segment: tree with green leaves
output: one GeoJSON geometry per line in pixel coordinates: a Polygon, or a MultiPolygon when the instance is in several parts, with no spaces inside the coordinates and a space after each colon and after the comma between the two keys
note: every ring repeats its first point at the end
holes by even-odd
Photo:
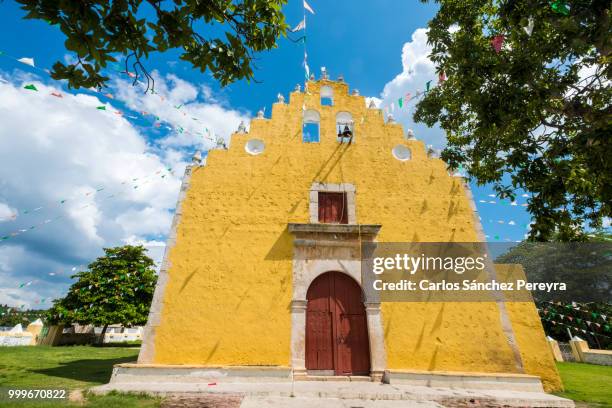
{"type": "Polygon", "coordinates": [[[591,302],[602,302],[612,305],[612,234],[601,231],[587,236],[587,241],[562,243],[558,242],[533,242],[525,241],[511,248],[505,253],[495,258],[495,263],[522,265],[524,271],[529,282],[564,282],[568,288],[564,291],[555,291],[551,292],[539,291],[531,292],[536,301],[591,302]]]}
{"type": "Polygon", "coordinates": [[[68,64],[59,61],[54,64],[51,76],[55,79],[66,79],[71,87],[103,87],[110,78],[101,72],[108,64],[117,62],[119,56],[125,57],[122,62],[125,72],[133,72],[135,82],[143,75],[147,80],[148,89],[155,84],[141,60],[154,52],[165,52],[172,49],[181,50],[180,58],[203,72],[209,69],[215,79],[225,85],[239,79],[253,79],[254,53],[275,48],[278,37],[285,35],[287,27],[281,9],[287,0],[207,0],[175,0],[171,1],[149,0],[96,0],[82,1],[60,0],[17,0],[27,13],[25,18],[46,20],[50,25],[57,25],[66,37],[65,48],[76,56],[76,63],[68,64]]]}
{"type": "Polygon", "coordinates": [[[492,183],[499,197],[514,199],[518,188],[532,192],[527,208],[534,218],[530,234],[532,240],[545,241],[555,237],[562,241],[585,240],[585,228],[599,229],[605,217],[612,217],[612,90],[610,86],[612,41],[610,0],[437,0],[440,8],[429,24],[428,40],[432,46],[431,58],[445,81],[427,93],[417,107],[414,118],[432,127],[437,122],[447,133],[448,143],[441,156],[453,170],[462,164],[469,176],[481,184],[492,183]]]}
{"type": "Polygon", "coordinates": [[[90,324],[104,327],[100,339],[103,340],[108,324],[121,324],[128,327],[136,325],[142,325],[146,323],[149,309],[152,300],[157,277],[154,271],[154,263],[146,254],[146,249],[141,246],[126,245],[121,247],[105,248],[105,255],[98,258],[88,266],[88,270],[79,272],[71,277],[78,279],[70,288],[65,297],[54,301],[53,307],[47,311],[47,320],[53,324],[90,324]]]}

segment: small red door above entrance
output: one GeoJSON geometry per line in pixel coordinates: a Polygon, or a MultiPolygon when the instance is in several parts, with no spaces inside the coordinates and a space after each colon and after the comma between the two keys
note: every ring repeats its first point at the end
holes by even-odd
{"type": "Polygon", "coordinates": [[[361,289],[357,283],[348,275],[338,272],[328,272],[316,278],[309,287],[307,294],[306,336],[306,369],[312,371],[332,372],[336,375],[369,375],[370,367],[370,360],[367,324],[361,289]]]}

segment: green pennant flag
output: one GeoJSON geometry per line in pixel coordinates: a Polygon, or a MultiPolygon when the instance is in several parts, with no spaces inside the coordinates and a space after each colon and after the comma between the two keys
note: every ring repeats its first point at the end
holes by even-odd
{"type": "Polygon", "coordinates": [[[106,106],[99,106],[95,109],[102,110],[106,110],[106,106]]]}
{"type": "Polygon", "coordinates": [[[7,240],[11,237],[9,236],[4,236],[0,239],[5,240],[7,240]]]}
{"type": "Polygon", "coordinates": [[[568,5],[565,0],[557,0],[552,2],[551,6],[552,10],[560,14],[562,14],[566,16],[569,15],[570,9],[568,5]]]}
{"type": "Polygon", "coordinates": [[[427,81],[426,86],[426,91],[427,93],[430,89],[430,86],[432,81],[430,80],[431,81],[427,81]]]}
{"type": "Polygon", "coordinates": [[[62,201],[61,199],[60,204],[64,204],[67,200],[65,199],[63,200],[62,201]]]}
{"type": "Polygon", "coordinates": [[[499,240],[500,238],[497,234],[496,236],[495,234],[494,239],[499,240]]]}
{"type": "Polygon", "coordinates": [[[29,85],[24,86],[24,89],[36,91],[38,91],[38,89],[34,86],[36,85],[31,84],[27,84],[29,85]]]}
{"type": "Polygon", "coordinates": [[[403,104],[403,99],[400,97],[398,100],[398,104],[399,108],[402,108],[403,104]]]}

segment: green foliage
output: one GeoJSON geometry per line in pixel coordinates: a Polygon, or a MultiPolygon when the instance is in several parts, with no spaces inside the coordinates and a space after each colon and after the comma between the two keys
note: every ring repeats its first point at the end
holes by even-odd
{"type": "Polygon", "coordinates": [[[224,85],[239,79],[253,79],[253,53],[275,48],[277,38],[286,33],[287,27],[281,9],[287,0],[211,0],[207,1],[187,0],[160,1],[156,0],[121,0],[117,1],[99,0],[81,1],[59,0],[17,0],[27,13],[25,18],[46,20],[50,25],[57,25],[66,36],[65,47],[76,55],[77,63],[67,65],[59,61],[55,63],[51,74],[54,79],[67,79],[71,87],[102,87],[110,79],[100,72],[109,64],[116,62],[118,54],[127,57],[123,64],[126,72],[133,70],[137,76],[144,75],[148,80],[152,80],[140,59],[156,51],[163,52],[173,49],[180,49],[180,57],[202,71],[210,70],[213,76],[224,85]]]}
{"type": "Polygon", "coordinates": [[[145,255],[146,250],[141,246],[126,245],[122,247],[104,248],[105,255],[88,265],[88,270],[79,272],[71,277],[79,279],[70,288],[67,295],[61,299],[54,301],[54,305],[47,313],[48,320],[55,324],[70,324],[75,323],[102,326],[110,324],[121,324],[125,326],[145,325],[157,278],[153,269],[154,263],[150,258],[145,255]]]}
{"type": "Polygon", "coordinates": [[[44,323],[46,319],[46,312],[43,310],[24,310],[14,307],[10,307],[7,305],[0,305],[0,326],[9,326],[11,327],[21,323],[24,328],[30,323],[40,318],[44,323]]]}
{"type": "Polygon", "coordinates": [[[598,233],[588,237],[589,242],[553,243],[531,242],[523,242],[496,258],[494,262],[505,264],[521,264],[529,282],[563,282],[568,286],[565,292],[556,292],[534,291],[532,295],[536,301],[590,302],[595,301],[612,302],[612,234],[598,233]]]}
{"type": "Polygon", "coordinates": [[[603,218],[612,216],[612,137],[612,90],[610,86],[612,38],[609,0],[535,0],[437,0],[441,7],[429,24],[429,41],[433,48],[431,57],[440,72],[445,72],[449,80],[429,91],[417,107],[414,119],[431,126],[437,123],[447,132],[448,144],[441,157],[454,169],[463,164],[471,178],[481,184],[492,183],[499,196],[514,199],[516,189],[521,188],[533,193],[528,208],[534,219],[529,239],[543,241],[555,238],[564,241],[584,239],[585,224],[594,229],[601,228],[603,218]],[[504,43],[499,53],[494,50],[491,41],[497,35],[504,35],[504,43]],[[530,36],[525,29],[531,18],[534,25],[530,36]]]}

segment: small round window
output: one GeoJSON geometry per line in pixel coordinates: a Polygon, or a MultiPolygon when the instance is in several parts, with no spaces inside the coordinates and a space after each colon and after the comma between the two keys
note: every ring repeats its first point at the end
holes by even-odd
{"type": "Polygon", "coordinates": [[[264,152],[265,148],[265,145],[263,141],[259,139],[251,139],[245,143],[245,150],[248,154],[253,155],[258,155],[264,152]]]}
{"type": "Polygon", "coordinates": [[[392,154],[397,160],[402,161],[406,161],[411,159],[411,153],[410,149],[405,146],[401,145],[396,145],[392,150],[392,154]]]}

